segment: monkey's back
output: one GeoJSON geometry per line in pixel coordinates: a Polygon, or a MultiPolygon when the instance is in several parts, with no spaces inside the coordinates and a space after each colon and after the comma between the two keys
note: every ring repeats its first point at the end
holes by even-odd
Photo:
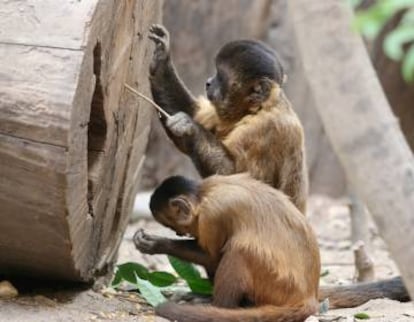
{"type": "Polygon", "coordinates": [[[272,303],[277,305],[317,294],[320,270],[320,263],[319,250],[315,234],[303,215],[289,200],[285,194],[253,178],[247,174],[238,174],[229,176],[216,176],[205,179],[201,189],[206,192],[201,202],[205,204],[200,211],[206,210],[208,225],[213,226],[217,225],[217,229],[227,236],[218,252],[236,250],[244,255],[251,274],[254,291],[261,298],[256,298],[255,302],[267,302],[271,299],[272,303]],[[275,297],[278,289],[280,294],[275,297]]]}

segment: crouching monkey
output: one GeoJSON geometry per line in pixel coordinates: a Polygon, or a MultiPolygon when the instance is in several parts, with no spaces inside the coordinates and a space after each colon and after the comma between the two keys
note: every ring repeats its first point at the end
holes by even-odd
{"type": "Polygon", "coordinates": [[[204,266],[214,280],[214,289],[212,306],[181,305],[173,303],[164,303],[156,308],[156,313],[173,321],[185,322],[222,321],[300,322],[318,311],[318,292],[320,269],[320,261],[319,250],[315,235],[303,215],[289,200],[285,194],[267,185],[252,178],[247,173],[227,176],[212,176],[199,183],[180,177],[172,177],[164,181],[151,196],[150,207],[155,219],[162,224],[174,230],[179,235],[192,236],[194,240],[182,240],[180,245],[165,238],[150,236],[139,230],[134,237],[138,248],[146,252],[153,247],[157,248],[157,252],[171,252],[171,246],[175,256],[204,266]],[[242,303],[252,303],[251,307],[241,308],[242,303]]]}

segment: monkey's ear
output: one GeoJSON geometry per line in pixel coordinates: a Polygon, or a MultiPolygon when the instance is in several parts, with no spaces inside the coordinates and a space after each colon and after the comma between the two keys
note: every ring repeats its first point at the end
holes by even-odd
{"type": "Polygon", "coordinates": [[[267,78],[264,78],[256,80],[252,83],[251,91],[249,95],[248,96],[249,102],[254,105],[259,104],[267,100],[270,96],[273,85],[273,81],[267,78]]]}
{"type": "Polygon", "coordinates": [[[177,197],[169,200],[169,205],[174,214],[175,218],[176,221],[179,225],[184,226],[191,224],[192,218],[191,205],[188,199],[184,197],[177,197]]]}

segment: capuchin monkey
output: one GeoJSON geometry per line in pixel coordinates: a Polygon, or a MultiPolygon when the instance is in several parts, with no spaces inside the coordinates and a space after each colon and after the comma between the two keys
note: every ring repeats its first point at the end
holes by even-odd
{"type": "MultiPolygon", "coordinates": [[[[409,295],[400,277],[374,282],[354,284],[347,286],[322,286],[317,293],[320,265],[319,252],[314,234],[305,219],[283,193],[252,178],[247,173],[227,176],[211,176],[200,183],[180,177],[172,177],[166,180],[159,186],[151,197],[150,208],[156,220],[162,224],[174,230],[179,236],[189,236],[193,239],[172,239],[148,234],[139,229],[134,236],[134,243],[141,252],[148,254],[168,254],[203,266],[215,285],[213,305],[224,307],[236,307],[241,303],[252,303],[259,308],[248,311],[242,320],[238,313],[229,313],[211,308],[197,308],[167,304],[157,309],[158,314],[180,321],[285,321],[283,316],[278,320],[279,309],[261,310],[264,304],[293,308],[289,299],[296,298],[293,302],[300,303],[306,299],[312,304],[314,297],[320,301],[328,298],[330,308],[342,308],[359,306],[372,299],[381,298],[388,298],[401,301],[409,301],[409,295]],[[181,320],[181,313],[191,318],[181,320]],[[197,316],[201,315],[211,317],[210,320],[197,316]],[[301,296],[297,292],[298,288],[302,290],[301,296]]],[[[287,310],[289,316],[293,316],[292,321],[302,321],[303,316],[313,314],[314,305],[295,310],[301,318],[287,310]]]]}
{"type": "MultiPolygon", "coordinates": [[[[285,194],[253,178],[248,174],[237,174],[228,176],[211,176],[200,183],[178,176],[167,179],[157,188],[151,198],[150,207],[155,219],[162,224],[172,229],[179,235],[192,237],[192,240],[182,240],[180,248],[175,250],[175,256],[204,266],[214,280],[213,302],[211,306],[197,306],[166,303],[156,307],[156,313],[173,321],[185,322],[220,321],[302,322],[309,316],[318,312],[318,291],[320,271],[320,261],[319,250],[315,235],[306,219],[285,194]],[[249,307],[242,308],[243,303],[251,303],[249,307]]],[[[169,240],[161,237],[158,241],[161,247],[168,247],[169,240]]],[[[145,241],[147,235],[140,230],[135,237],[145,241]]]]}
{"type": "Polygon", "coordinates": [[[196,100],[182,82],[177,74],[173,64],[170,52],[170,43],[168,31],[163,26],[153,25],[150,30],[149,38],[155,42],[156,46],[150,68],[150,84],[154,101],[173,116],[167,119],[163,116],[162,121],[169,136],[178,148],[191,158],[202,177],[206,177],[216,174],[226,175],[244,172],[248,172],[256,179],[284,192],[301,212],[305,215],[308,183],[305,159],[303,128],[297,116],[293,110],[281,87],[286,77],[278,58],[272,49],[258,41],[244,40],[229,42],[220,49],[215,59],[216,69],[215,75],[207,80],[206,87],[207,97],[196,100]]]}

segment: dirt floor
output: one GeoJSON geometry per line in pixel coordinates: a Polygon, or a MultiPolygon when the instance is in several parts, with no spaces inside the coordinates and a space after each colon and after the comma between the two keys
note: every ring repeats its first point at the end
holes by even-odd
{"type": "MultiPolygon", "coordinates": [[[[136,293],[115,293],[109,289],[98,292],[91,290],[60,285],[46,285],[27,286],[23,280],[14,283],[20,292],[20,296],[11,300],[0,300],[0,322],[7,321],[118,321],[166,321],[154,317],[151,309],[136,293]]],[[[352,246],[349,239],[350,233],[349,211],[344,200],[332,200],[328,198],[317,196],[312,196],[309,203],[309,217],[318,235],[321,247],[323,270],[327,274],[321,278],[321,284],[328,284],[351,283],[354,273],[352,246]]],[[[357,308],[342,310],[331,310],[324,316],[308,318],[308,321],[358,321],[352,316],[356,313],[365,312],[371,317],[369,321],[382,322],[393,322],[414,321],[414,307],[412,303],[402,303],[382,299],[371,301],[357,308]]],[[[164,234],[168,232],[157,224],[149,220],[140,220],[128,227],[120,251],[118,262],[137,261],[155,269],[171,270],[164,256],[153,256],[143,255],[135,250],[131,240],[134,232],[141,227],[155,233],[164,234]]],[[[378,237],[375,228],[371,224],[370,235],[372,248],[371,254],[375,262],[376,274],[377,279],[398,275],[398,272],[383,243],[378,237]]]]}

